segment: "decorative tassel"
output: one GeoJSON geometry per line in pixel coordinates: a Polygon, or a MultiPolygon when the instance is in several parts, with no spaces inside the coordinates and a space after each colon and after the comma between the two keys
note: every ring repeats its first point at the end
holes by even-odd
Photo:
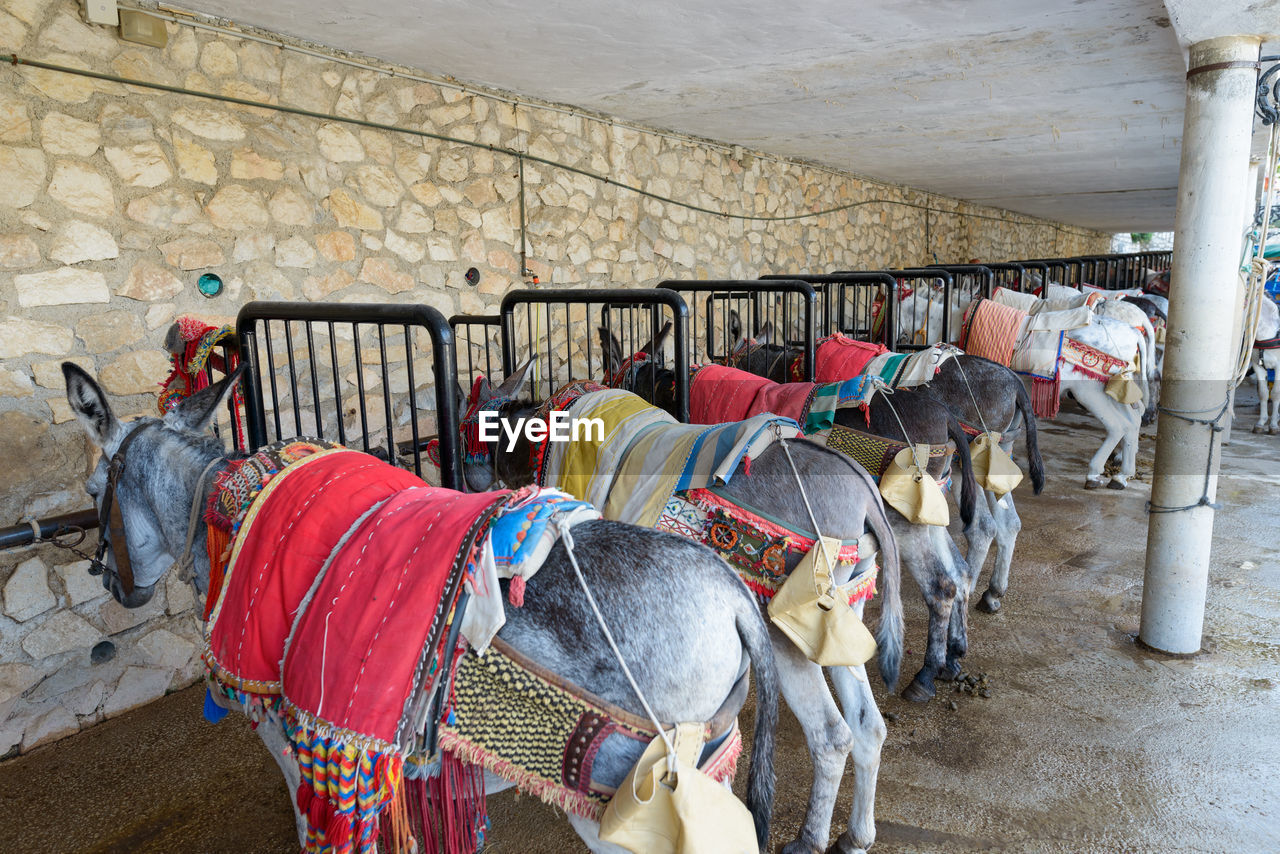
{"type": "Polygon", "coordinates": [[[525,578],[519,575],[515,575],[510,579],[508,597],[510,604],[514,607],[523,607],[525,594],[526,584],[525,578]]]}
{"type": "Polygon", "coordinates": [[[353,832],[351,816],[337,812],[333,812],[326,826],[325,833],[326,842],[332,847],[334,854],[341,854],[351,843],[353,832]]]}
{"type": "Polygon", "coordinates": [[[744,474],[749,477],[751,473],[751,468],[752,458],[749,456],[745,456],[743,464],[744,468],[744,474]]]}
{"type": "Polygon", "coordinates": [[[1060,408],[1060,378],[1056,376],[1051,380],[1043,379],[1039,377],[1033,377],[1031,395],[1033,410],[1038,418],[1055,418],[1060,408]]]}
{"type": "Polygon", "coordinates": [[[212,525],[207,525],[206,549],[210,570],[203,617],[207,621],[224,583],[224,576],[230,549],[230,537],[228,533],[212,525]]]}
{"type": "Polygon", "coordinates": [[[296,794],[296,803],[300,814],[306,815],[310,815],[311,806],[315,798],[315,794],[310,782],[306,780],[302,780],[298,787],[296,794]]]}

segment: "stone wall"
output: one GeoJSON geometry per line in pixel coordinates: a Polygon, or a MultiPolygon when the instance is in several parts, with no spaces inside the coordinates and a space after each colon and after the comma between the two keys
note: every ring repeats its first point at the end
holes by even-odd
{"type": "MultiPolygon", "coordinates": [[[[73,0],[0,0],[0,50],[52,64],[324,114],[317,118],[8,63],[0,73],[0,453],[8,473],[0,504],[0,525],[86,507],[82,484],[94,458],[64,400],[59,362],[71,358],[98,376],[124,415],[155,412],[156,384],[167,374],[163,330],[180,313],[226,322],[250,299],[422,302],[450,313],[493,311],[502,293],[520,282],[520,163],[503,149],[528,152],[523,176],[529,271],[547,285],[647,286],[665,277],[751,277],[768,272],[910,266],[934,261],[1056,256],[1106,251],[1108,236],[873,182],[730,147],[627,128],[606,120],[363,70],[254,42],[171,24],[163,50],[121,42],[113,29],[84,24],[73,0]],[[221,296],[206,300],[195,287],[202,272],[217,272],[227,285],[221,296]],[[861,205],[820,217],[779,221],[743,219],[817,211],[854,203],[861,205]],[[680,202],[655,200],[594,175],[680,202]],[[395,131],[352,124],[350,118],[406,129],[395,131]],[[427,138],[413,131],[443,135],[478,146],[427,138]],[[463,277],[469,266],[481,272],[474,288],[463,277]]],[[[0,554],[0,756],[58,738],[195,680],[200,670],[192,595],[173,580],[145,609],[121,609],[71,554],[44,546],[0,554]]]]}

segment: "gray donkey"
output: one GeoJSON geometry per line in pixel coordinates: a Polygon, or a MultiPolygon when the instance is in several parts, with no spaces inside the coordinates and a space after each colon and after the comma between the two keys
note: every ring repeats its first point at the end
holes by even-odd
{"type": "MultiPolygon", "coordinates": [[[[804,822],[798,837],[783,847],[783,854],[819,854],[827,849],[836,797],[847,756],[853,755],[855,784],[849,824],[830,850],[847,854],[869,847],[875,840],[874,801],[881,748],[887,733],[863,666],[826,668],[840,700],[839,708],[831,695],[821,667],[807,659],[787,636],[771,628],[782,694],[802,727],[814,766],[814,776],[804,822]]],[[[902,653],[902,630],[898,546],[874,484],[862,468],[848,458],[804,439],[787,442],[822,534],[848,541],[860,538],[868,527],[876,537],[882,554],[881,615],[877,636],[880,676],[892,688],[897,679],[902,653]]],[[[530,359],[495,389],[481,380],[473,413],[495,412],[504,423],[502,441],[487,444],[486,462],[469,462],[466,469],[468,487],[479,492],[496,484],[515,486],[532,482],[531,447],[522,425],[535,412],[531,401],[518,399],[534,362],[530,359]],[[519,434],[510,446],[505,436],[509,429],[519,434]]],[[[774,443],[745,468],[745,460],[720,493],[747,506],[769,507],[769,514],[794,530],[805,531],[813,527],[782,444],[774,443]]],[[[938,664],[928,663],[915,679],[931,683],[938,664]]],[[[854,573],[849,571],[834,581],[844,584],[854,573]]],[[[855,606],[860,616],[864,602],[855,606]]]]}
{"type": "MultiPolygon", "coordinates": [[[[1033,493],[1039,495],[1045,483],[1044,464],[1038,448],[1037,423],[1025,386],[1013,370],[984,358],[965,354],[946,360],[933,380],[917,390],[945,406],[964,428],[974,433],[989,429],[1001,433],[1000,446],[1011,455],[1020,433],[1024,438],[1033,493]]],[[[965,582],[965,600],[971,599],[993,542],[996,546],[996,555],[988,587],[974,606],[990,614],[998,611],[1007,589],[1014,550],[1021,525],[1011,492],[1000,498],[988,490],[983,501],[978,501],[972,523],[964,529],[968,545],[966,556],[968,572],[965,582]]],[[[772,325],[766,321],[752,343],[756,345],[733,360],[733,366],[783,383],[787,366],[803,351],[771,343],[772,325]]],[[[955,614],[952,620],[963,619],[963,614],[955,614]]]]}
{"type": "MultiPolygon", "coordinates": [[[[904,699],[922,703],[935,696],[935,677],[950,681],[961,673],[960,659],[967,653],[967,601],[973,573],[947,530],[939,526],[913,524],[892,507],[885,507],[904,565],[917,583],[929,613],[924,666],[903,692],[904,699]]],[[[912,390],[898,390],[889,397],[876,397],[867,413],[849,408],[837,410],[835,423],[895,442],[945,445],[950,439],[955,445],[960,464],[958,505],[962,522],[972,530],[976,514],[978,488],[972,470],[967,438],[957,420],[935,400],[912,390]]],[[[674,373],[647,361],[626,374],[622,385],[675,416],[674,373]]],[[[607,374],[612,376],[623,363],[620,343],[604,328],[598,329],[607,374]]],[[[640,353],[658,352],[671,327],[668,323],[640,353]]],[[[943,472],[930,471],[935,478],[943,472]]]]}
{"type": "MultiPolygon", "coordinates": [[[[575,555],[637,681],[657,716],[664,721],[709,721],[720,712],[738,713],[746,697],[744,676],[749,665],[755,669],[757,706],[747,796],[761,850],[766,849],[774,786],[773,759],[778,683],[768,630],[747,587],[712,550],[678,537],[607,520],[581,523],[574,530],[575,555]]],[[[127,608],[146,603],[189,537],[188,508],[207,499],[208,486],[196,494],[201,471],[212,462],[215,473],[229,462],[219,441],[204,433],[239,373],[188,398],[161,419],[146,417],[126,423],[119,422],[99,385],[74,363],[63,363],[68,399],[75,416],[104,455],[88,483],[88,491],[101,506],[108,479],[108,462],[128,439],[127,463],[114,488],[114,501],[121,510],[134,589],[127,595],[111,549],[107,550],[103,584],[127,608]]],[[[510,609],[499,637],[512,647],[563,678],[638,716],[643,712],[578,585],[562,540],[554,547],[526,593],[523,607],[510,609]]],[[[293,804],[301,775],[279,726],[262,725],[256,730],[283,771],[293,804]]],[[[604,744],[593,766],[600,778],[619,782],[638,757],[604,744]]],[[[194,584],[201,593],[208,593],[209,568],[205,550],[206,526],[197,523],[193,538],[194,584]]],[[[598,823],[572,815],[568,819],[593,853],[626,854],[625,850],[598,840],[598,823]]],[[[486,795],[514,784],[485,774],[486,795]]],[[[305,823],[294,807],[301,841],[305,843],[305,823]]]]}

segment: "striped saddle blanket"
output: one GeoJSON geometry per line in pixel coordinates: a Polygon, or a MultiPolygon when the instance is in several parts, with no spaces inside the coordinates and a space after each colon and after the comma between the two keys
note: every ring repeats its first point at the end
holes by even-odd
{"type": "Polygon", "coordinates": [[[652,528],[673,493],[728,483],[742,458],[754,459],[780,437],[792,438],[802,434],[795,421],[766,413],[740,422],[710,426],[679,423],[669,414],[629,392],[611,389],[586,392],[572,400],[561,397],[561,405],[572,419],[599,420],[602,432],[589,431],[590,440],[547,443],[538,476],[539,482],[594,504],[608,518],[652,528]]]}
{"type": "Polygon", "coordinates": [[[1020,373],[1044,379],[1056,379],[1058,364],[1063,352],[1063,342],[1068,331],[1090,325],[1093,321],[1093,311],[1086,306],[1058,311],[1029,310],[1009,305],[1008,301],[1015,297],[1020,305],[1033,298],[1038,305],[1047,301],[1003,289],[996,290],[1006,301],[976,300],[966,311],[962,327],[961,347],[969,354],[991,359],[1020,373]]]}

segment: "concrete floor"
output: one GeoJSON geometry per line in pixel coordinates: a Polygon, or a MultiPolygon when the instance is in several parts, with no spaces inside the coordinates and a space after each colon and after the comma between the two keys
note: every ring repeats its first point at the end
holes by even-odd
{"type": "MultiPolygon", "coordinates": [[[[969,671],[987,674],[994,695],[988,700],[943,688],[938,699],[922,707],[879,692],[882,710],[892,714],[880,777],[877,852],[992,851],[1024,852],[1270,852],[1280,850],[1280,542],[1274,517],[1280,502],[1280,437],[1249,435],[1251,393],[1243,392],[1237,412],[1243,428],[1225,451],[1214,551],[1203,654],[1188,660],[1153,654],[1135,645],[1144,559],[1146,482],[1135,483],[1127,493],[1082,491],[1085,461],[1100,437],[1084,416],[1069,410],[1041,431],[1050,480],[1043,496],[1017,496],[1024,523],[1005,607],[999,615],[972,614],[969,671]]],[[[244,721],[231,716],[215,728],[200,718],[201,688],[185,691],[0,766],[0,811],[6,831],[0,848],[30,852],[296,852],[297,848],[284,787],[272,761],[244,721]]],[[[564,821],[536,800],[507,793],[491,798],[491,851],[533,854],[582,850],[564,821]]],[[[801,820],[809,781],[809,761],[795,721],[784,711],[778,750],[778,799],[774,824],[774,845],[791,839],[801,820]]],[[[906,584],[909,647],[923,639],[924,611],[912,585],[906,584]]],[[[1155,443],[1143,441],[1139,477],[1148,477],[1155,443]]],[[[837,826],[850,805],[851,774],[837,809],[837,826]]]]}

